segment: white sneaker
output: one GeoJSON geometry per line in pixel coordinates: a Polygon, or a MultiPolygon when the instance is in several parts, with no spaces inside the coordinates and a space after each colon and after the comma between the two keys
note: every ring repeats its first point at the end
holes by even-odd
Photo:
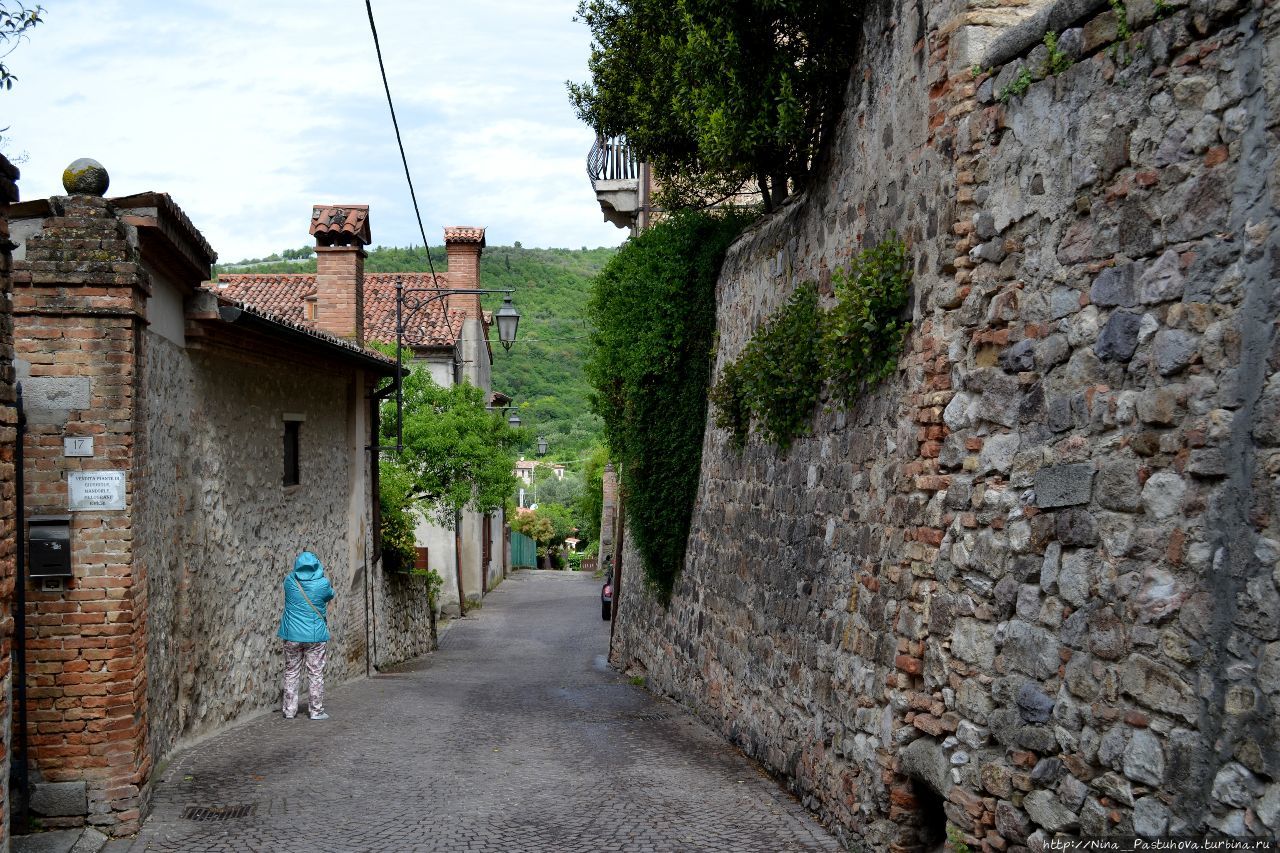
{"type": "Polygon", "coordinates": [[[330,718],[328,714],[323,712],[316,714],[311,714],[310,717],[311,720],[326,720],[330,718]]]}

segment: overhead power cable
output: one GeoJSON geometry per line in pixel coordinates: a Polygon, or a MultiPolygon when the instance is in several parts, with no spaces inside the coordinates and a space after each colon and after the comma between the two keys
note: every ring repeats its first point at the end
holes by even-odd
{"type": "Polygon", "coordinates": [[[429,268],[434,282],[436,275],[423,225],[405,152],[388,82],[370,0],[366,0],[366,8],[378,62],[392,121],[417,222],[426,252],[429,268]]]}

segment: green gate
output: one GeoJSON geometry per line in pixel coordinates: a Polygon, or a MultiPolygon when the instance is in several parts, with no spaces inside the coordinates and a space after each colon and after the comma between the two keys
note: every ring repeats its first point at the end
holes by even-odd
{"type": "Polygon", "coordinates": [[[518,567],[537,568],[536,543],[532,538],[512,530],[510,537],[511,567],[518,567]]]}

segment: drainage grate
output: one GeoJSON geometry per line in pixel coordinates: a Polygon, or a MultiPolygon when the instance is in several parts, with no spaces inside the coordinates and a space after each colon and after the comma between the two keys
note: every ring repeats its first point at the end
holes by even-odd
{"type": "Polygon", "coordinates": [[[256,810],[256,805],[251,804],[247,805],[240,805],[213,807],[189,806],[185,809],[182,815],[183,819],[202,822],[227,820],[252,816],[256,810]]]}
{"type": "Polygon", "coordinates": [[[642,714],[634,715],[632,718],[636,720],[647,722],[652,721],[660,721],[670,719],[671,715],[672,714],[659,712],[660,713],[642,714]]]}

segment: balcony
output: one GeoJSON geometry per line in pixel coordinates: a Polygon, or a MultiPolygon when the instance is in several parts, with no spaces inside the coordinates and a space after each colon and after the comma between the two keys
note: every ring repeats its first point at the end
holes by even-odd
{"type": "Polygon", "coordinates": [[[643,208],[642,174],[645,170],[622,138],[609,138],[597,137],[588,156],[587,170],[605,219],[617,227],[635,230],[643,208]]]}

